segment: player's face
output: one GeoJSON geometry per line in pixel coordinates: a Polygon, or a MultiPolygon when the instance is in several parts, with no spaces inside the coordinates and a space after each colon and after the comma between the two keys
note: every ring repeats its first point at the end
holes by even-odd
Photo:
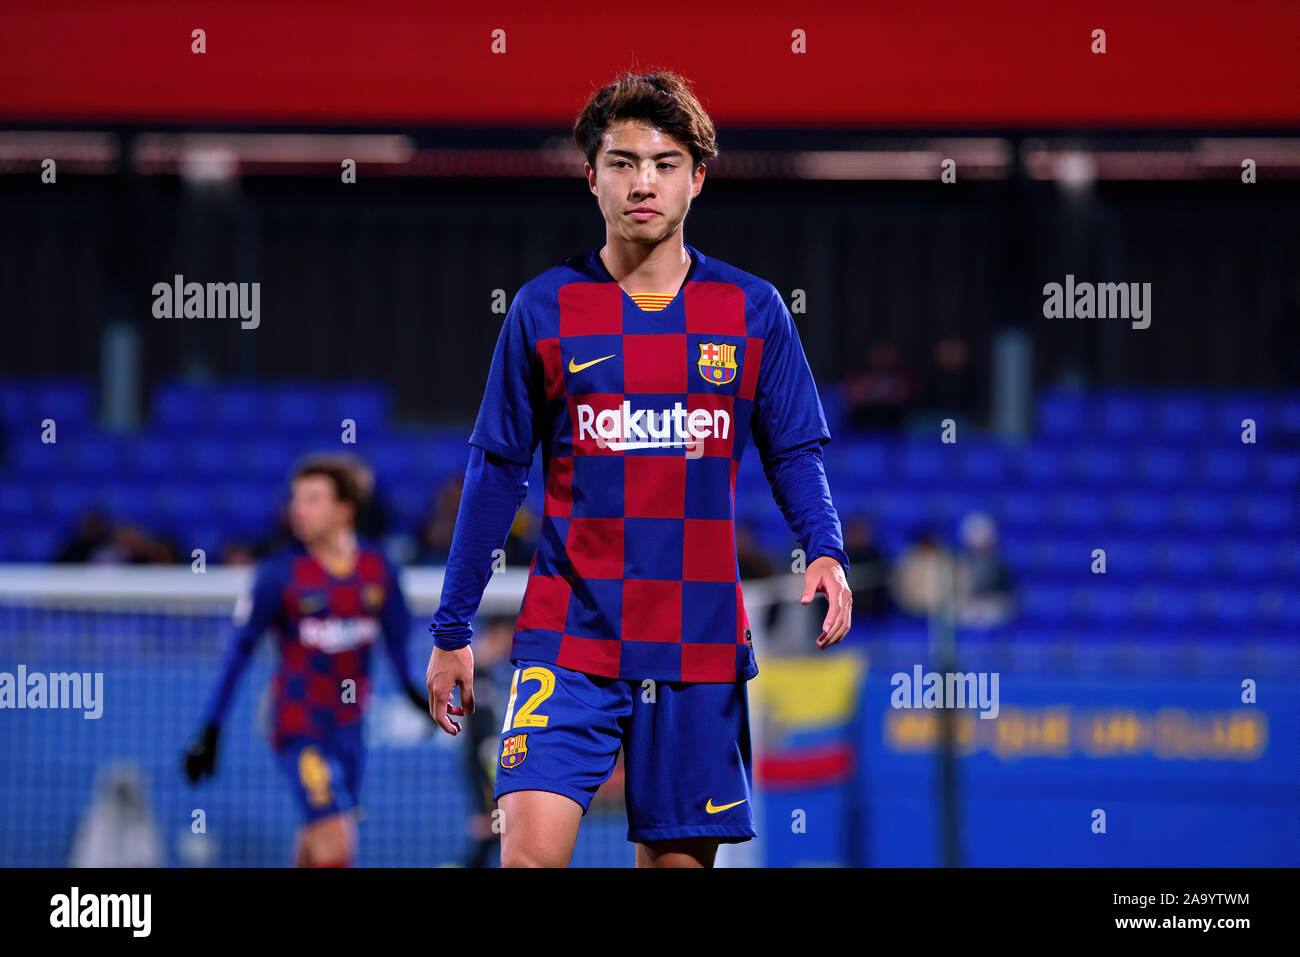
{"type": "Polygon", "coordinates": [[[301,541],[308,544],[319,541],[345,527],[350,521],[351,507],[337,498],[333,482],[327,477],[320,475],[307,475],[293,481],[291,490],[290,521],[294,535],[301,541]]]}
{"type": "Polygon", "coordinates": [[[692,175],[690,151],[680,142],[643,120],[620,120],[610,124],[596,158],[596,167],[585,166],[590,188],[595,195],[610,232],[630,242],[654,245],[680,228],[689,210],[691,200],[700,192],[705,176],[703,165],[692,175]],[[651,212],[634,212],[641,207],[651,212]]]}

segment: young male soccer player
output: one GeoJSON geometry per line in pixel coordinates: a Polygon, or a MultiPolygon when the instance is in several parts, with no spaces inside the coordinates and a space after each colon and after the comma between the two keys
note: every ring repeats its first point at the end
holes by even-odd
{"type": "Polygon", "coordinates": [[[541,530],[513,640],[514,679],[504,721],[494,792],[502,812],[502,866],[566,866],[582,816],[624,747],[629,831],[638,866],[712,866],[719,842],[741,842],[754,836],[746,681],[757,673],[740,587],[733,525],[735,475],[745,443],[752,437],[780,508],[809,558],[802,602],[822,591],[830,602],[817,647],[837,643],[850,628],[850,598],[839,522],[828,491],[820,452],[830,433],[792,319],[773,285],[684,244],[683,222],[704,181],[704,160],[717,155],[713,124],[678,75],[622,76],[590,97],[575,123],[575,139],[587,158],[586,176],[606,223],[605,246],[568,260],[522,286],[501,330],[475,428],[427,674],[431,714],[449,735],[460,729],[447,715],[473,714],[471,620],[520,500],[535,447],[542,446],[546,489],[541,530]],[[462,705],[448,703],[459,685],[462,705]]]}
{"type": "Polygon", "coordinates": [[[410,680],[406,647],[411,620],[396,571],[383,552],[357,537],[353,525],[361,501],[356,464],[341,457],[322,456],[308,459],[296,469],[291,482],[290,520],[297,543],[263,562],[257,572],[250,599],[236,608],[237,630],[205,713],[203,729],[185,755],[185,772],[193,783],[213,773],[220,726],[239,678],[259,637],[270,627],[278,631],[281,660],[273,682],[274,711],[272,745],[306,819],[295,844],[295,863],[300,866],[347,866],[353,858],[356,837],[353,810],[357,805],[364,760],[361,719],[368,699],[371,646],[382,631],[387,650],[410,700],[425,711],[428,695],[410,680]]]}

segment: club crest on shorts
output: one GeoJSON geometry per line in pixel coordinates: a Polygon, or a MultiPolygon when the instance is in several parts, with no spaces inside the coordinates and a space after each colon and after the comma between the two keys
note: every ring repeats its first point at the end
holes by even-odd
{"type": "Polygon", "coordinates": [[[697,365],[698,370],[704,379],[714,385],[724,385],[733,381],[737,371],[735,356],[737,346],[735,344],[706,342],[699,344],[700,353],[697,365]]]}
{"type": "Polygon", "coordinates": [[[520,764],[527,757],[526,734],[517,734],[504,739],[500,762],[503,769],[510,769],[520,764]]]}

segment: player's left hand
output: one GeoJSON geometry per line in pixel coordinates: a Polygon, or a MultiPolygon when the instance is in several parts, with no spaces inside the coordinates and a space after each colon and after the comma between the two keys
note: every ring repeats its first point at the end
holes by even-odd
{"type": "Polygon", "coordinates": [[[824,649],[840,641],[848,632],[851,622],[852,595],[842,566],[834,559],[828,556],[820,556],[810,563],[806,570],[801,604],[808,605],[819,591],[827,596],[829,607],[817,643],[818,649],[824,649]]]}

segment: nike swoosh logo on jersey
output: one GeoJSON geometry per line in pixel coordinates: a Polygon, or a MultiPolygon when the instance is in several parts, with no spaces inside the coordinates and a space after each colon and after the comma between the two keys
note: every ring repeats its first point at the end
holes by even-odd
{"type": "Polygon", "coordinates": [[[615,356],[612,354],[580,364],[576,364],[574,358],[571,357],[568,368],[571,373],[575,373],[615,356]]]}
{"type": "Polygon", "coordinates": [[[715,806],[709,797],[705,809],[708,814],[713,814],[721,812],[744,803],[748,799],[742,799],[738,801],[720,806],[715,806]]]}

